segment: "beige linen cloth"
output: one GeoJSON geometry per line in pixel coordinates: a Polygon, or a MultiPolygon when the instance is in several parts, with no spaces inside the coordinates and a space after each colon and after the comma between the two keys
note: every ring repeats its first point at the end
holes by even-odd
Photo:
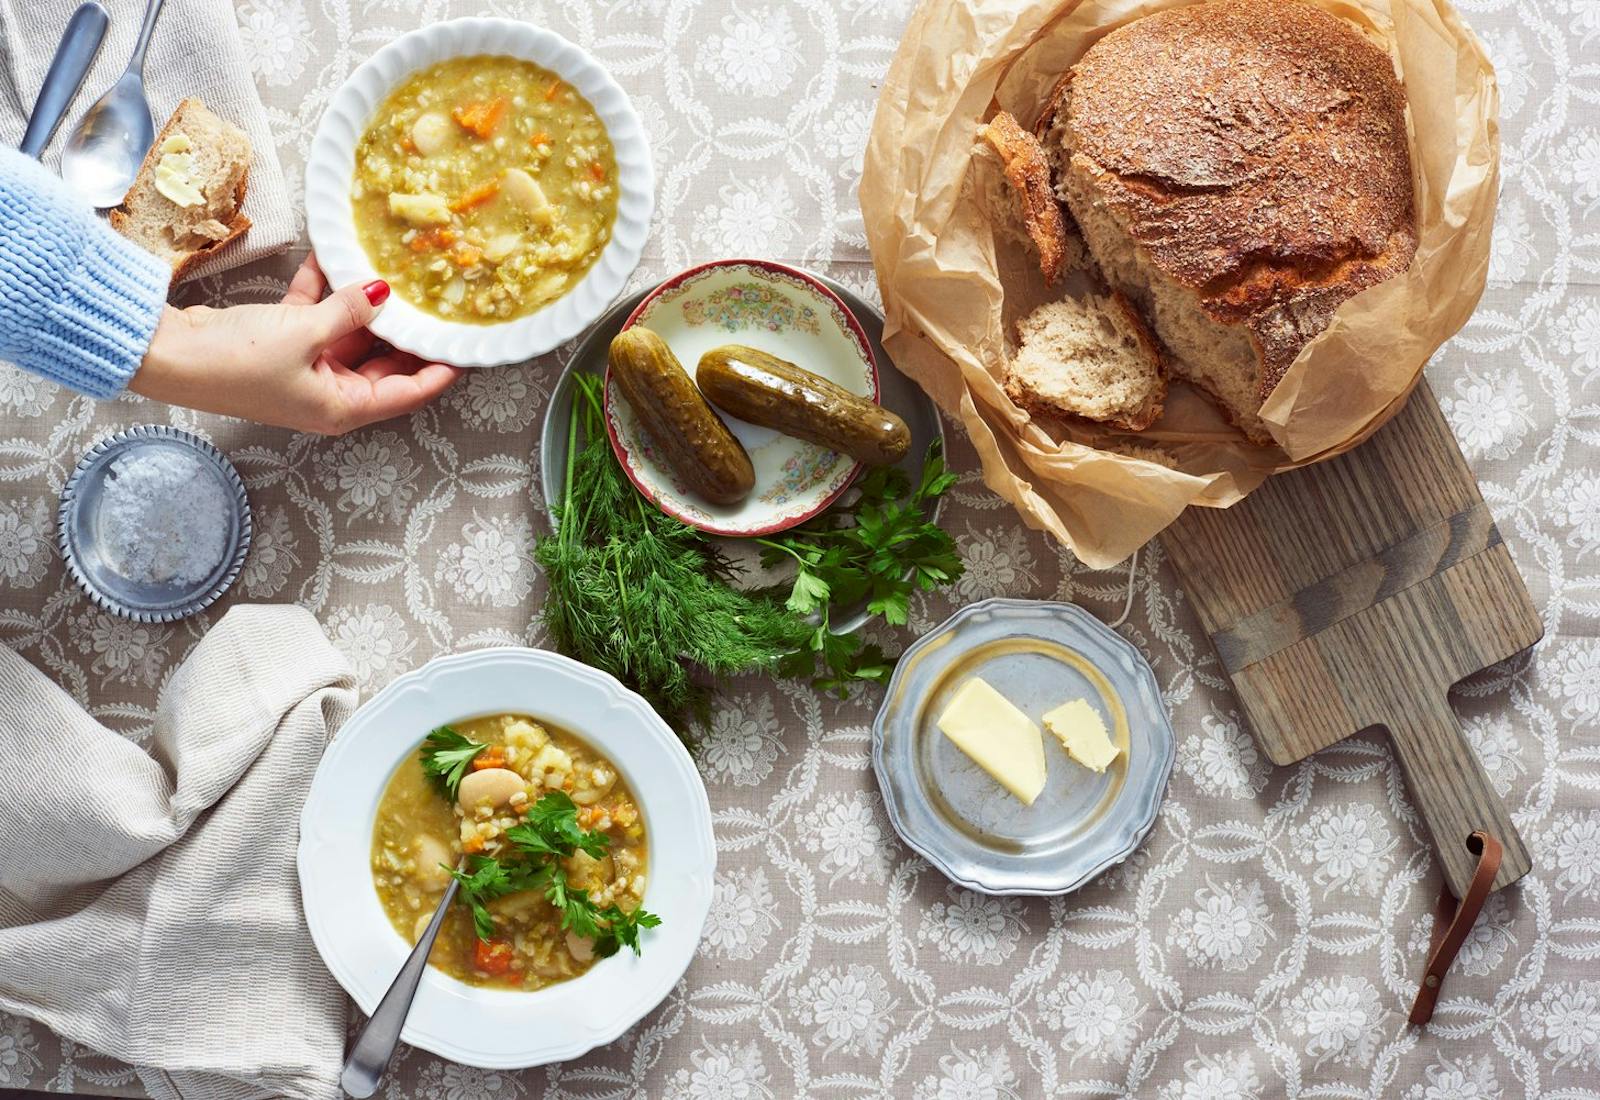
{"type": "MultiPolygon", "coordinates": [[[[253,152],[244,208],[253,225],[245,235],[196,268],[195,275],[210,275],[283,251],[298,237],[298,227],[274,138],[245,53],[232,3],[223,0],[167,0],[157,23],[144,66],[145,84],[157,131],[182,99],[193,96],[247,133],[253,152]]],[[[18,143],[62,33],[79,0],[0,0],[0,47],[4,52],[0,73],[0,140],[14,147],[18,143]]],[[[111,17],[98,57],[43,160],[52,167],[58,166],[60,148],[82,115],[119,77],[129,61],[145,8],[145,0],[99,0],[111,17]]]]}
{"type": "Polygon", "coordinates": [[[228,612],[173,675],[159,702],[148,752],[94,720],[61,689],[8,648],[0,647],[0,985],[0,1009],[39,1021],[59,1034],[139,1067],[142,1084],[154,1097],[199,1100],[337,1097],[344,1033],[344,996],[320,961],[303,921],[295,865],[299,809],[327,739],[353,710],[357,695],[350,666],[304,609],[293,606],[238,606],[228,612]]]}

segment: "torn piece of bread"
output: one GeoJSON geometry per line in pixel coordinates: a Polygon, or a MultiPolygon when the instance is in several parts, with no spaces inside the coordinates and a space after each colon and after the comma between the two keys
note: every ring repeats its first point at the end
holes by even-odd
{"type": "Polygon", "coordinates": [[[1072,237],[1054,190],[1050,163],[1038,138],[1021,127],[1012,115],[1000,111],[981,131],[982,136],[1000,156],[1006,178],[1018,197],[1023,225],[1038,252],[1041,272],[1048,283],[1054,283],[1068,268],[1074,252],[1072,237]]]}
{"type": "Polygon", "coordinates": [[[244,233],[251,224],[242,211],[252,150],[244,133],[207,109],[199,98],[183,99],[157,136],[121,206],[109,212],[110,223],[115,230],[172,265],[174,284],[187,275],[195,266],[244,233]]]}
{"type": "Polygon", "coordinates": [[[1166,391],[1166,372],[1159,349],[1134,308],[1120,293],[1108,297],[1064,298],[1041,305],[1018,323],[1019,347],[1008,363],[1004,388],[1014,403],[1034,416],[1079,417],[1137,431],[1148,428],[1161,414],[1166,391]]]}

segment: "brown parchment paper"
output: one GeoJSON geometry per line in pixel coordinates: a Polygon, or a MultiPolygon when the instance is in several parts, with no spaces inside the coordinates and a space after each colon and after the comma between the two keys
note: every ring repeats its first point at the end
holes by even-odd
{"type": "Polygon", "coordinates": [[[999,382],[1014,321],[1049,295],[1017,227],[1014,203],[993,156],[977,140],[978,127],[1002,107],[1031,126],[1051,85],[1098,37],[1131,20],[1184,0],[925,0],[913,15],[880,93],[859,198],[886,313],[885,345],[897,365],[966,426],[980,455],[987,486],[1015,505],[1028,525],[1048,530],[1094,568],[1116,564],[1192,505],[1227,507],[1275,472],[1336,455],[1360,443],[1402,405],[1431,354],[1471,315],[1485,284],[1499,168],[1498,94],[1491,65],[1475,36],[1443,0],[1317,0],[1388,49],[1407,93],[1419,244],[1409,272],[1347,300],[1324,333],[1304,349],[1261,411],[1279,446],[1251,446],[1198,394],[1174,382],[1161,421],[1139,434],[1083,423],[1033,422],[1004,395],[999,382]]]}

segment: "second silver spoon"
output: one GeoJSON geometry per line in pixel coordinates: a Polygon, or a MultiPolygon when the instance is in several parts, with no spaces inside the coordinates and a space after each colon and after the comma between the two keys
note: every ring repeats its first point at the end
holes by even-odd
{"type": "Polygon", "coordinates": [[[128,67],[119,80],[90,108],[69,137],[62,155],[61,168],[63,179],[84,198],[100,209],[118,205],[123,200],[154,140],[154,125],[142,77],[146,51],[164,0],[150,0],[128,67]]]}

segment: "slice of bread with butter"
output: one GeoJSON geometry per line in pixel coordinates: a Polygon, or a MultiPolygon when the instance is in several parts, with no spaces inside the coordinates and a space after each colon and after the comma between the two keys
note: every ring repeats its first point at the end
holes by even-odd
{"type": "Polygon", "coordinates": [[[251,224],[242,211],[252,150],[244,133],[208,110],[198,98],[183,99],[158,135],[122,205],[109,213],[112,228],[171,264],[176,283],[199,263],[244,233],[251,224]]]}

